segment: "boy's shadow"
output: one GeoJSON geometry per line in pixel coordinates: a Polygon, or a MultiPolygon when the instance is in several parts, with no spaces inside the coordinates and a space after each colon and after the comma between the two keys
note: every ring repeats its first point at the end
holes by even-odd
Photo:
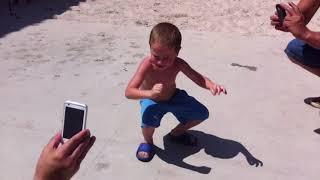
{"type": "Polygon", "coordinates": [[[183,161],[185,158],[198,152],[202,149],[204,149],[205,153],[212,156],[217,158],[228,159],[232,158],[236,156],[241,152],[246,158],[248,164],[257,166],[261,166],[264,164],[260,160],[256,159],[241,143],[231,140],[219,138],[219,137],[198,131],[191,130],[187,131],[198,138],[198,145],[194,147],[179,145],[170,141],[167,135],[163,137],[164,149],[158,148],[160,147],[155,146],[156,153],[159,158],[168,163],[176,165],[176,166],[196,171],[203,174],[207,174],[211,171],[211,167],[191,165],[183,161]]]}

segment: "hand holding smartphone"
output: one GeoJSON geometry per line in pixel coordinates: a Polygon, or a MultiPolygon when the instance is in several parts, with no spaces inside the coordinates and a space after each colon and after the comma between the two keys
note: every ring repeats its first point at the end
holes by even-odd
{"type": "Polygon", "coordinates": [[[282,25],[284,20],[286,16],[286,12],[284,8],[283,7],[282,8],[280,4],[276,4],[276,8],[277,14],[279,18],[280,24],[281,27],[282,25]]]}
{"type": "Polygon", "coordinates": [[[86,104],[70,101],[66,101],[64,104],[64,108],[63,109],[64,115],[62,131],[62,137],[64,142],[66,141],[75,135],[86,127],[87,112],[88,108],[86,104]]]}

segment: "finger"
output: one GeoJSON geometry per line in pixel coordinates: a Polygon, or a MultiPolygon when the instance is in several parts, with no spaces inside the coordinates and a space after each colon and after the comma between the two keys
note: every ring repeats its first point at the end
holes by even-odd
{"type": "Polygon", "coordinates": [[[59,133],[56,133],[56,135],[52,137],[47,145],[49,147],[54,149],[58,147],[61,142],[62,138],[61,136],[61,132],[57,132],[59,133]]]}
{"type": "Polygon", "coordinates": [[[77,161],[77,160],[81,155],[85,148],[88,144],[90,140],[90,137],[86,137],[86,139],[72,152],[71,156],[70,156],[73,161],[77,161]]]}
{"type": "Polygon", "coordinates": [[[227,94],[226,88],[222,87],[224,95],[225,94],[227,94]]]}
{"type": "Polygon", "coordinates": [[[270,16],[270,20],[275,21],[279,21],[279,18],[277,14],[270,16]]]}
{"type": "Polygon", "coordinates": [[[219,96],[222,91],[222,89],[219,85],[217,88],[217,93],[219,96]]]}
{"type": "Polygon", "coordinates": [[[210,89],[211,94],[214,95],[214,90],[212,89],[210,89]]]}
{"type": "Polygon", "coordinates": [[[61,152],[63,156],[67,156],[71,154],[87,137],[90,137],[90,132],[87,128],[86,130],[82,130],[82,131],[75,135],[64,144],[60,149],[61,152]]]}
{"type": "Polygon", "coordinates": [[[280,24],[280,22],[278,21],[271,21],[270,25],[271,24],[273,26],[279,26],[280,24]]]}
{"type": "Polygon", "coordinates": [[[215,96],[216,94],[216,89],[212,88],[214,89],[211,89],[212,94],[215,96]]]}
{"type": "Polygon", "coordinates": [[[295,13],[300,13],[300,11],[297,5],[292,2],[289,2],[289,4],[292,8],[295,13]]]}
{"type": "Polygon", "coordinates": [[[81,155],[78,160],[79,165],[85,157],[86,155],[89,151],[95,142],[96,141],[96,137],[94,136],[93,135],[90,139],[89,143],[87,145],[81,155]]]}
{"type": "Polygon", "coordinates": [[[282,3],[279,5],[284,8],[288,13],[288,15],[292,16],[294,13],[293,9],[291,8],[292,7],[286,4],[282,3]]]}
{"type": "Polygon", "coordinates": [[[280,26],[275,26],[275,29],[278,30],[286,32],[286,27],[282,26],[278,25],[280,26]]]}

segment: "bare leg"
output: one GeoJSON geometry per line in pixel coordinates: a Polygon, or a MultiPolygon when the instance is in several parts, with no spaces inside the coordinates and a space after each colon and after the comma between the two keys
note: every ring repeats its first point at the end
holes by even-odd
{"type": "MultiPolygon", "coordinates": [[[[142,133],[144,138],[144,142],[149,144],[153,144],[153,136],[155,129],[156,128],[150,127],[143,127],[142,129],[142,133]]],[[[145,152],[140,152],[139,151],[138,156],[144,158],[148,158],[148,156],[149,154],[145,152]]]]}
{"type": "Polygon", "coordinates": [[[155,129],[154,127],[146,127],[142,128],[142,133],[144,138],[144,142],[149,144],[153,144],[153,136],[155,129]]]}
{"type": "Polygon", "coordinates": [[[199,120],[196,120],[189,122],[186,124],[181,124],[181,123],[177,125],[174,129],[171,130],[171,134],[174,136],[178,136],[185,133],[187,130],[201,123],[203,121],[199,120]]]}

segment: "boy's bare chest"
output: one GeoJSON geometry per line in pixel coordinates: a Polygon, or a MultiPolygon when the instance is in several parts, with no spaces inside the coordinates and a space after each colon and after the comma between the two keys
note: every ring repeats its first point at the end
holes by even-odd
{"type": "Polygon", "coordinates": [[[172,70],[158,72],[156,71],[152,71],[146,74],[145,80],[152,84],[158,83],[169,84],[175,83],[176,77],[178,73],[178,71],[174,69],[172,70]]]}

